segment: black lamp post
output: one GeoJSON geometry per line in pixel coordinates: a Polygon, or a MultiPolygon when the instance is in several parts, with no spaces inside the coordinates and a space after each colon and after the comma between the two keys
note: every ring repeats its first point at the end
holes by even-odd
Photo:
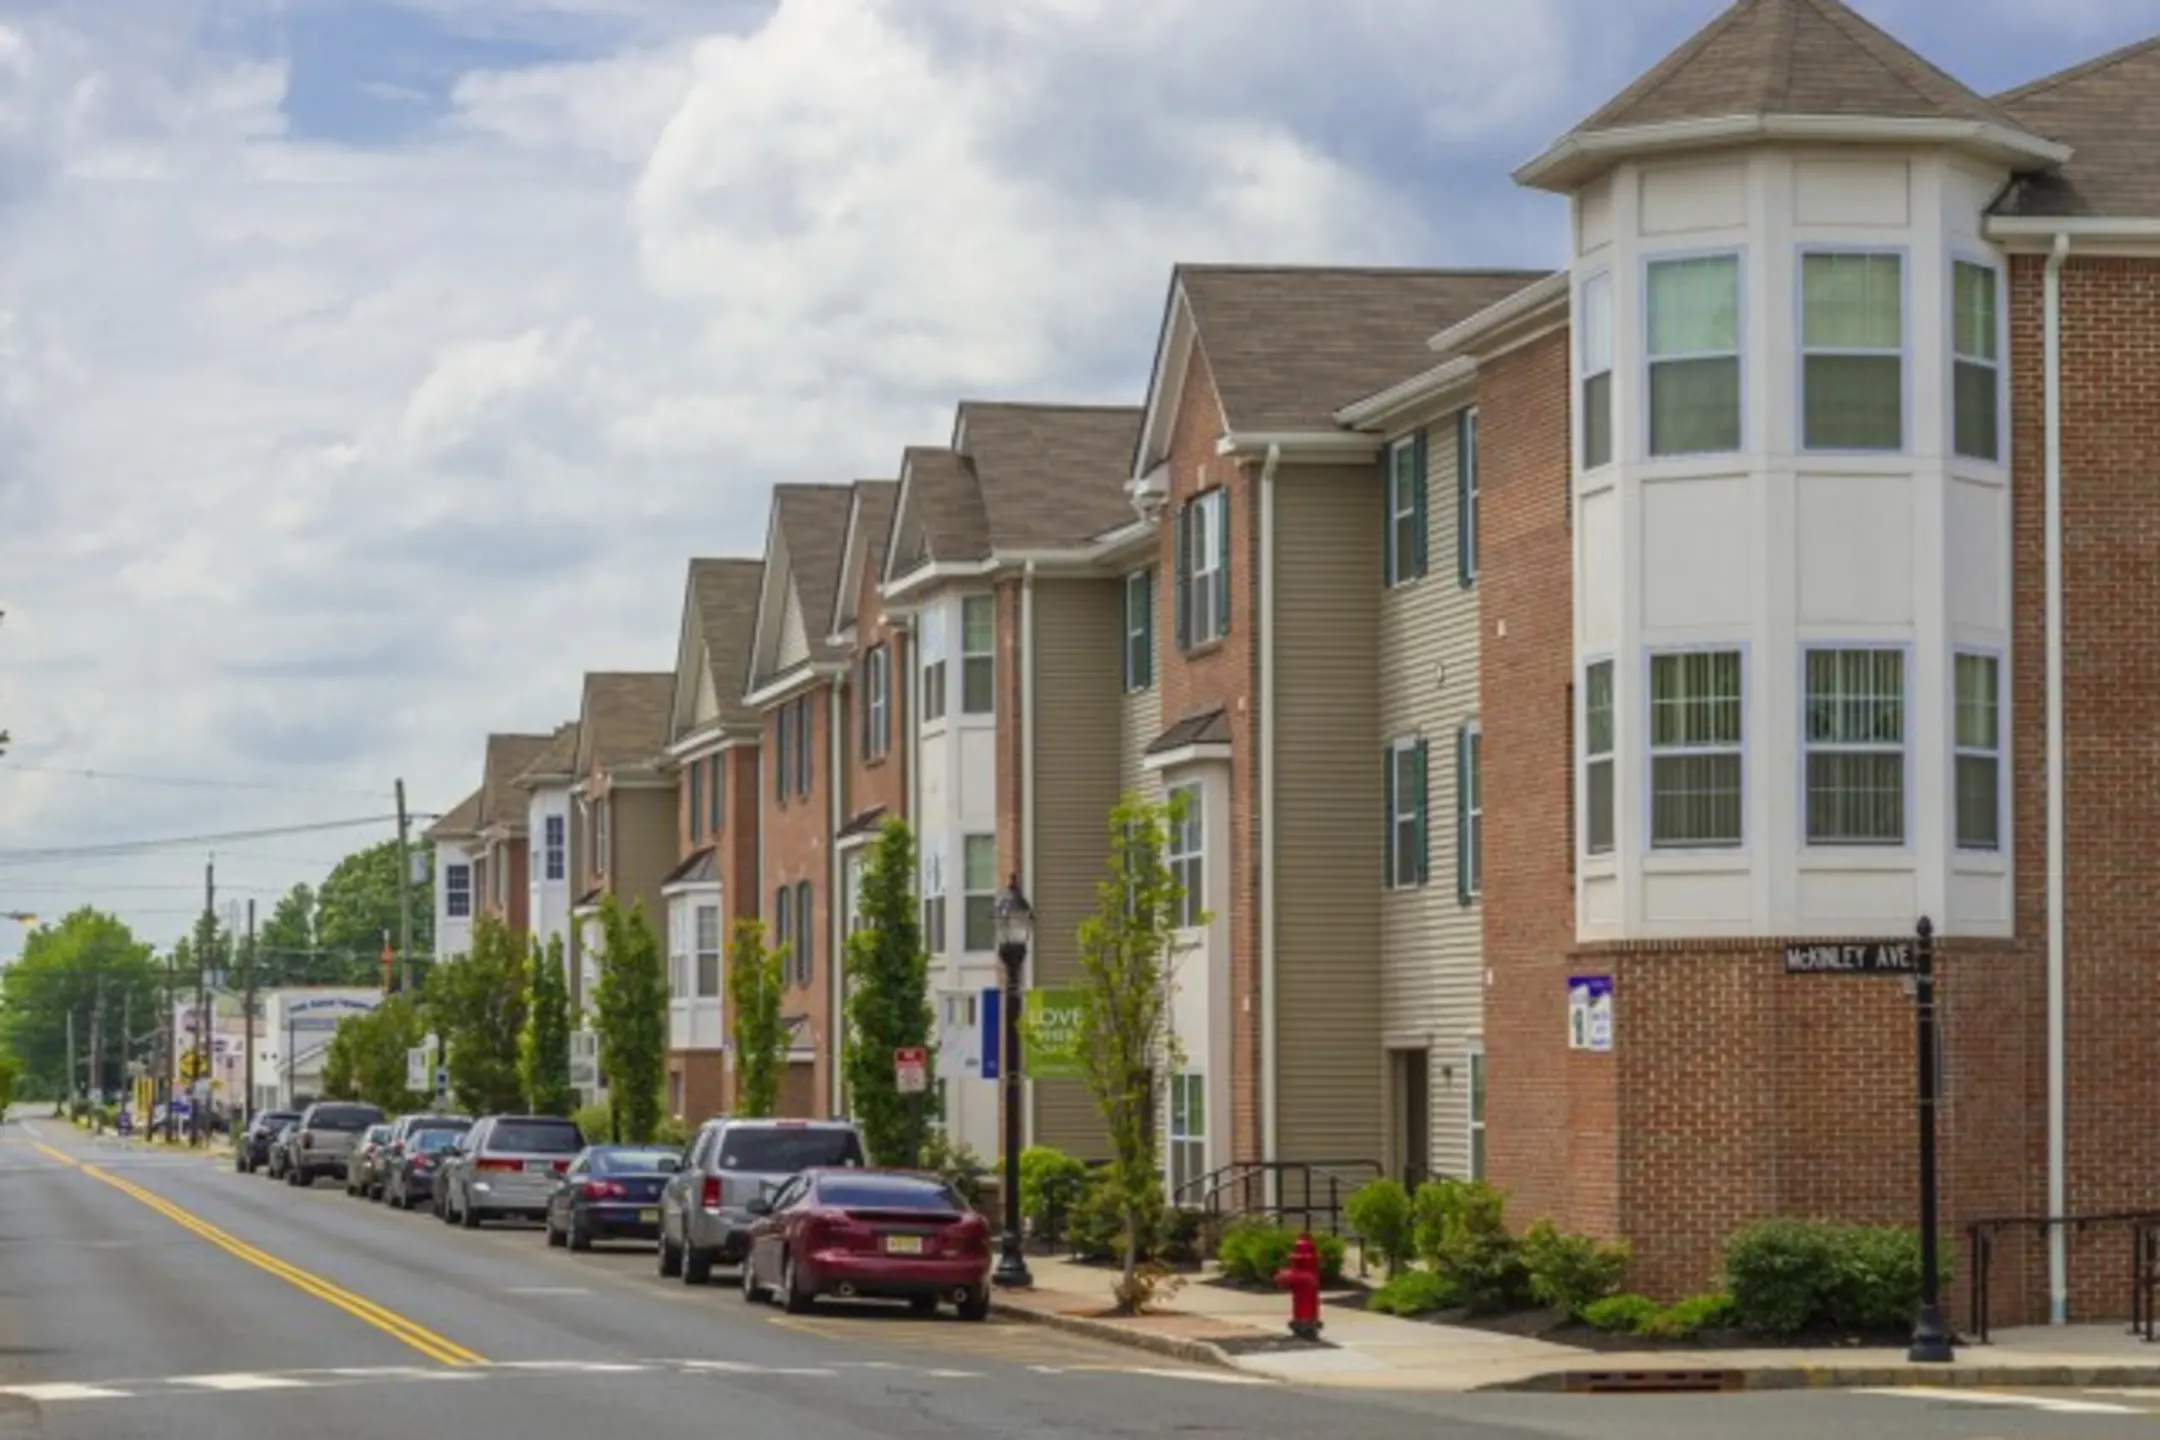
{"type": "Polygon", "coordinates": [[[998,954],[1003,966],[1001,1073],[1003,1084],[1004,1125],[1002,1197],[1004,1216],[999,1255],[992,1276],[995,1285],[1020,1289],[1033,1284],[1022,1248],[1019,1169],[1022,1144],[1022,1097],[1019,1032],[1022,969],[1031,945],[1034,923],[1033,908],[1020,890],[1016,873],[996,902],[998,954]]]}
{"type": "Polygon", "coordinates": [[[1920,1306],[1907,1359],[1914,1364],[1944,1364],[1954,1362],[1954,1350],[1941,1313],[1938,1241],[1936,1123],[1938,1088],[1934,978],[1934,928],[1928,917],[1918,920],[1915,956],[1915,984],[1917,1052],[1918,1169],[1921,1278],[1920,1306]]]}

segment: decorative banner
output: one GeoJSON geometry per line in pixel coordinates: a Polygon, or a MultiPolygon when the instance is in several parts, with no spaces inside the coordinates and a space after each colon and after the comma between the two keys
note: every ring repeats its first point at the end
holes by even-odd
{"type": "Polygon", "coordinates": [[[1022,1030],[1025,1043],[1025,1072],[1034,1079],[1042,1080],[1087,1078],[1082,1034],[1083,994],[1077,987],[1035,989],[1026,993],[1023,1009],[1022,1030]]]}
{"type": "Polygon", "coordinates": [[[1613,982],[1611,976],[1575,976],[1568,979],[1569,1049],[1603,1053],[1612,1050],[1613,1002],[1613,982]]]}

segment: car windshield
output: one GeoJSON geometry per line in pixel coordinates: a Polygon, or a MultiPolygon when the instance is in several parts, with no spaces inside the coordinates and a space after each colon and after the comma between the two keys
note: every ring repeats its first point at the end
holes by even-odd
{"type": "Polygon", "coordinates": [[[576,1124],[570,1122],[520,1121],[499,1123],[487,1140],[486,1149],[497,1152],[552,1154],[574,1154],[585,1146],[576,1124]]]}
{"type": "Polygon", "coordinates": [[[725,1133],[719,1169],[762,1174],[790,1174],[813,1167],[832,1166],[861,1167],[865,1163],[860,1142],[852,1129],[760,1126],[735,1126],[725,1133]]]}
{"type": "Polygon", "coordinates": [[[379,1122],[381,1113],[370,1107],[344,1106],[324,1106],[315,1110],[307,1121],[307,1128],[318,1130],[358,1133],[379,1122]]]}
{"type": "Polygon", "coordinates": [[[413,1135],[408,1142],[411,1148],[426,1153],[438,1153],[454,1146],[463,1132],[453,1130],[424,1130],[413,1135]]]}
{"type": "Polygon", "coordinates": [[[408,1133],[420,1131],[435,1131],[462,1132],[471,1128],[473,1122],[468,1119],[453,1117],[427,1117],[409,1122],[408,1133]]]}
{"type": "Polygon", "coordinates": [[[275,1112],[258,1117],[254,1128],[267,1133],[273,1133],[297,1121],[298,1116],[291,1112],[275,1112]]]}
{"type": "Polygon", "coordinates": [[[966,1207],[948,1186],[938,1180],[916,1177],[860,1175],[821,1177],[816,1184],[819,1204],[844,1209],[903,1210],[931,1212],[960,1212],[966,1207]]]}
{"type": "Polygon", "coordinates": [[[663,1148],[593,1149],[588,1158],[588,1168],[594,1174],[649,1174],[658,1172],[663,1161],[675,1159],[680,1152],[663,1148]]]}
{"type": "Polygon", "coordinates": [[[390,1132],[390,1126],[377,1124],[368,1128],[363,1139],[369,1143],[379,1143],[387,1139],[390,1132]]]}

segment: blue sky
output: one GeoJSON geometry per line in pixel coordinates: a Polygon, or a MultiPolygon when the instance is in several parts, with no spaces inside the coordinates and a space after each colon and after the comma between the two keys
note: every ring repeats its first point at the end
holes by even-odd
{"type": "MultiPolygon", "coordinates": [[[[771,483],[891,473],[902,445],[942,440],[958,397],[1138,401],[1170,265],[1179,259],[1413,264],[1550,264],[1559,254],[1559,202],[1513,188],[1508,172],[1718,11],[1712,0],[624,0],[0,0],[0,676],[0,720],[18,741],[0,767],[0,910],[109,904],[161,942],[185,929],[202,851],[28,865],[5,851],[366,817],[402,774],[422,811],[448,809],[474,782],[489,729],[546,730],[573,712],[583,669],[670,667],[688,554],[756,554],[771,483]]],[[[1974,86],[1995,90],[2160,31],[2160,0],[1866,0],[1858,7],[1974,86]]],[[[226,884],[265,900],[384,828],[224,847],[226,884]]]]}

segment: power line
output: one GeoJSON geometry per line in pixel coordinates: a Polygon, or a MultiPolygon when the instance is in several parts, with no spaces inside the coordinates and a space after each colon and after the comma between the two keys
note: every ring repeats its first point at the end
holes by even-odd
{"type": "MultiPolygon", "coordinates": [[[[101,894],[108,893],[166,891],[193,891],[199,889],[198,885],[177,882],[108,884],[91,881],[37,881],[5,881],[4,888],[10,893],[26,892],[65,893],[80,891],[94,891],[101,894]]],[[[285,890],[278,887],[225,884],[219,888],[245,893],[268,894],[284,894],[285,890]]]]}
{"type": "Polygon", "coordinates": [[[298,825],[80,846],[17,850],[0,850],[0,864],[28,864],[49,861],[131,857],[174,848],[202,849],[226,843],[324,832],[396,823],[397,816],[390,814],[298,825]]]}
{"type": "Polygon", "coordinates": [[[168,776],[86,769],[74,769],[18,764],[0,765],[0,774],[18,772],[77,779],[205,788],[233,789],[374,799],[390,799],[390,793],[348,788],[311,787],[277,782],[242,781],[199,777],[168,776]]]}

